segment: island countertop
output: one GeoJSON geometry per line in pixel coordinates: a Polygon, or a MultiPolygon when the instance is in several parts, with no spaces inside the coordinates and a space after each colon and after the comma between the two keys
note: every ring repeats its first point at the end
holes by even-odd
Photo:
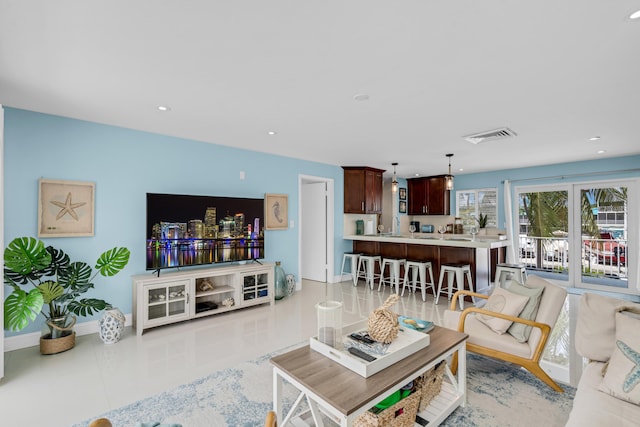
{"type": "Polygon", "coordinates": [[[369,255],[378,255],[384,257],[427,261],[431,262],[435,281],[439,278],[441,264],[457,263],[470,264],[474,284],[474,288],[477,292],[488,293],[495,273],[497,263],[504,262],[506,257],[506,250],[509,245],[509,240],[500,240],[500,236],[478,236],[474,239],[468,235],[445,234],[444,240],[438,235],[422,233],[414,233],[414,238],[409,234],[391,235],[387,234],[367,235],[346,235],[342,238],[353,241],[353,252],[369,255]]]}
{"type": "Polygon", "coordinates": [[[446,234],[442,240],[439,235],[420,233],[414,233],[414,238],[410,235],[404,234],[392,235],[388,234],[364,235],[346,235],[342,237],[346,240],[394,243],[422,245],[443,246],[466,248],[480,248],[491,249],[505,247],[509,246],[509,240],[500,240],[500,236],[490,236],[492,237],[483,236],[474,238],[464,235],[446,234]]]}

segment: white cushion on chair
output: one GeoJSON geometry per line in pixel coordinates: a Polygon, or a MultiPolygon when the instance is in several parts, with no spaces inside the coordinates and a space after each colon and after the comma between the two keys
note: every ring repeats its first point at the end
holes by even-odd
{"type": "MultiPolygon", "coordinates": [[[[526,358],[532,357],[532,351],[530,347],[527,343],[520,343],[509,334],[497,334],[484,324],[478,321],[476,313],[471,313],[466,318],[464,332],[469,334],[468,342],[474,344],[494,349],[526,358]]],[[[444,313],[443,323],[445,327],[452,329],[457,330],[460,316],[462,312],[447,310],[444,313]]]]}
{"type": "MultiPolygon", "coordinates": [[[[544,286],[532,286],[530,287],[522,285],[518,282],[512,281],[509,287],[509,291],[517,294],[529,297],[529,300],[518,316],[519,317],[528,320],[534,320],[537,314],[539,305],[544,288],[544,286]]],[[[526,325],[522,323],[514,322],[507,331],[510,334],[520,342],[523,343],[528,340],[533,326],[526,325]]]]}
{"type": "MultiPolygon", "coordinates": [[[[497,286],[489,298],[484,308],[489,311],[496,312],[507,315],[514,316],[518,316],[530,299],[528,296],[518,295],[497,286]]],[[[513,322],[510,320],[494,317],[483,313],[478,313],[477,319],[499,334],[504,334],[513,322]]]]}

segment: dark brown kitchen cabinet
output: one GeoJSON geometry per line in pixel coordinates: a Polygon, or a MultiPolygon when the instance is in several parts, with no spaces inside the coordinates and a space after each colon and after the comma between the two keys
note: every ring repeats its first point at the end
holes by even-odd
{"type": "Polygon", "coordinates": [[[408,179],[408,214],[413,215],[450,215],[450,191],[446,189],[445,175],[436,176],[408,179]]]}
{"type": "Polygon", "coordinates": [[[383,186],[382,177],[384,170],[367,167],[343,167],[344,173],[344,213],[371,214],[375,214],[382,213],[382,190],[383,186]]]}

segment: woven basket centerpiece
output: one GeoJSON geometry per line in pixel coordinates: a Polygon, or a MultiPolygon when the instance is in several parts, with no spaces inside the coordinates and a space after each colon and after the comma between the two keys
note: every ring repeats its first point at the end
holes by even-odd
{"type": "Polygon", "coordinates": [[[382,306],[376,309],[369,315],[368,322],[368,333],[370,337],[379,342],[387,344],[391,343],[398,335],[399,327],[398,317],[399,315],[390,310],[391,306],[398,302],[399,298],[397,294],[390,295],[382,306]]]}

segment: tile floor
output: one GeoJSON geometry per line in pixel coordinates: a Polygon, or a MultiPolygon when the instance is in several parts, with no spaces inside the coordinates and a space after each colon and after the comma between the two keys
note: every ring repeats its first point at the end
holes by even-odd
{"type": "MultiPolygon", "coordinates": [[[[118,344],[104,345],[96,333],[78,337],[75,349],[56,355],[40,356],[38,346],[5,353],[5,377],[0,383],[0,426],[25,427],[41,426],[52,427],[64,427],[107,411],[191,381],[215,371],[306,340],[315,333],[316,325],[315,303],[326,299],[344,301],[343,323],[348,324],[367,317],[370,312],[381,305],[390,294],[388,286],[380,292],[369,290],[362,281],[357,288],[349,281],[336,284],[327,284],[303,280],[302,289],[291,296],[276,302],[274,306],[265,305],[148,330],[139,338],[129,326],[125,330],[125,336],[118,344]]],[[[448,305],[445,297],[437,307],[431,295],[423,303],[419,295],[407,292],[394,309],[401,314],[433,321],[440,325],[442,312],[448,305]]]]}

